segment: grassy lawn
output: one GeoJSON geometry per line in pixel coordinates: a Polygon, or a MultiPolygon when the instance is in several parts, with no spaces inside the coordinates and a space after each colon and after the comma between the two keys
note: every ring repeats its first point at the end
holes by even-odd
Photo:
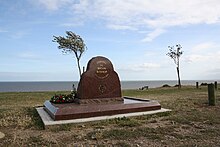
{"type": "Polygon", "coordinates": [[[47,130],[44,130],[42,123],[34,107],[41,106],[45,102],[43,101],[50,99],[52,95],[62,93],[69,93],[67,92],[18,92],[0,93],[0,132],[4,133],[5,137],[0,140],[0,146],[124,146],[178,146],[182,147],[189,146],[202,146],[200,147],[220,146],[220,92],[217,92],[217,106],[208,106],[208,95],[206,86],[197,89],[194,87],[186,86],[179,90],[176,88],[155,88],[143,91],[137,90],[124,90],[122,95],[150,99],[154,99],[159,101],[163,108],[172,109],[172,112],[126,118],[119,118],[108,120],[85,123],[64,125],[47,130]]]}

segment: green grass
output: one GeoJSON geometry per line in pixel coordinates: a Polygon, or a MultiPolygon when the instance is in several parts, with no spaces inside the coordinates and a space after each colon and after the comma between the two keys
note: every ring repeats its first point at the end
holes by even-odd
{"type": "Polygon", "coordinates": [[[172,112],[160,113],[156,114],[131,117],[125,117],[86,123],[62,125],[49,130],[44,130],[42,122],[35,108],[38,106],[42,106],[45,100],[49,100],[53,95],[62,93],[65,94],[69,93],[68,91],[52,92],[10,92],[0,93],[0,131],[6,134],[5,138],[0,140],[0,146],[67,146],[135,146],[139,145],[158,146],[220,146],[220,119],[219,111],[220,109],[220,94],[218,90],[217,95],[217,106],[208,106],[208,95],[206,86],[201,87],[200,89],[190,86],[184,86],[181,90],[173,87],[169,88],[155,88],[147,90],[123,90],[122,92],[124,96],[137,97],[145,99],[154,99],[159,101],[163,108],[172,109],[172,112]]]}

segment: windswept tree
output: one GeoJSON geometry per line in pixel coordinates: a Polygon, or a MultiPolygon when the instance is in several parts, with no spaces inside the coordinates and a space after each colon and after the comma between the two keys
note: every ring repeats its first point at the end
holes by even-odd
{"type": "Polygon", "coordinates": [[[179,65],[180,62],[179,61],[180,56],[183,54],[183,51],[181,51],[181,47],[182,48],[180,44],[175,45],[177,46],[168,46],[169,51],[166,55],[170,57],[172,59],[173,59],[176,66],[178,79],[178,88],[181,88],[180,71],[179,68],[180,63],[179,65]]]}
{"type": "Polygon", "coordinates": [[[63,50],[61,51],[65,54],[69,53],[73,53],[75,56],[77,60],[77,63],[80,77],[81,77],[82,73],[80,65],[80,60],[82,56],[82,55],[85,51],[86,50],[86,46],[82,38],[78,35],[70,31],[66,31],[66,37],[58,36],[52,36],[54,37],[53,42],[57,42],[59,44],[58,48],[63,50]]]}

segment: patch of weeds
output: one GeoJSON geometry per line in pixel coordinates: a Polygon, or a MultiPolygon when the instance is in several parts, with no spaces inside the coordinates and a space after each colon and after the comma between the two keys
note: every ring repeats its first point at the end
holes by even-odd
{"type": "Polygon", "coordinates": [[[93,128],[98,129],[105,129],[105,127],[103,126],[96,126],[93,128]]]}
{"type": "Polygon", "coordinates": [[[152,140],[158,139],[158,140],[162,139],[164,133],[165,135],[167,130],[163,130],[163,128],[156,129],[154,128],[138,128],[136,129],[115,129],[103,132],[103,138],[115,139],[120,140],[131,138],[145,137],[149,139],[154,139],[152,140]]]}
{"type": "Polygon", "coordinates": [[[44,140],[42,136],[38,135],[40,136],[33,136],[29,137],[28,141],[28,145],[31,146],[46,146],[47,144],[45,140],[44,140]]]}
{"type": "Polygon", "coordinates": [[[136,119],[141,120],[148,120],[152,118],[157,118],[170,116],[173,112],[172,111],[168,111],[168,112],[159,113],[147,115],[137,116],[136,119]]]}
{"type": "Polygon", "coordinates": [[[63,125],[59,125],[55,127],[50,129],[50,130],[54,132],[65,131],[70,131],[71,129],[71,124],[61,124],[63,125]]]}
{"type": "Polygon", "coordinates": [[[111,120],[107,119],[105,120],[104,120],[92,122],[89,123],[90,126],[98,129],[100,128],[101,129],[105,128],[103,127],[111,124],[113,123],[109,121],[111,120]]]}
{"type": "Polygon", "coordinates": [[[32,107],[27,107],[25,108],[24,109],[24,110],[28,116],[30,116],[32,120],[32,122],[33,123],[29,124],[28,128],[33,127],[35,127],[41,130],[44,129],[44,125],[36,109],[32,107]]]}
{"type": "Polygon", "coordinates": [[[186,125],[181,126],[181,128],[185,130],[191,129],[190,128],[190,126],[186,125]]]}
{"type": "Polygon", "coordinates": [[[119,118],[104,120],[105,121],[101,121],[97,123],[92,124],[92,126],[98,129],[104,129],[104,126],[115,125],[115,124],[121,127],[132,127],[139,126],[140,124],[138,121],[138,120],[126,117],[117,117],[119,118]]]}
{"type": "Polygon", "coordinates": [[[115,121],[118,126],[123,127],[133,127],[138,126],[141,124],[136,120],[125,117],[121,117],[123,118],[116,118],[115,121]]]}
{"type": "Polygon", "coordinates": [[[118,142],[114,145],[117,147],[132,147],[130,145],[125,142],[118,142]]]}
{"type": "Polygon", "coordinates": [[[98,144],[97,147],[105,147],[107,146],[100,144],[102,145],[98,144]]]}
{"type": "Polygon", "coordinates": [[[178,139],[182,140],[186,139],[184,140],[195,139],[196,139],[194,136],[186,135],[175,133],[171,133],[168,135],[178,139]]]}
{"type": "Polygon", "coordinates": [[[204,123],[210,125],[216,124],[220,124],[220,123],[219,119],[220,121],[220,116],[218,112],[218,109],[217,111],[213,110],[212,112],[208,113],[206,113],[205,117],[206,121],[205,119],[204,123]],[[212,113],[212,115],[209,114],[212,113]]]}
{"type": "Polygon", "coordinates": [[[191,125],[191,121],[188,119],[186,118],[188,117],[186,117],[182,115],[183,116],[174,116],[170,117],[170,120],[176,122],[180,124],[184,124],[191,125]]]}
{"type": "Polygon", "coordinates": [[[135,131],[138,132],[135,134],[138,134],[140,136],[147,137],[145,138],[156,140],[161,140],[163,135],[161,134],[164,134],[163,128],[156,129],[154,128],[139,128],[135,131]]]}
{"type": "Polygon", "coordinates": [[[97,140],[102,138],[102,133],[99,131],[96,130],[94,131],[89,132],[86,136],[87,139],[92,140],[97,140]]]}
{"type": "Polygon", "coordinates": [[[95,122],[91,122],[90,124],[91,126],[96,128],[106,126],[108,126],[112,124],[115,124],[115,120],[113,119],[105,119],[107,120],[103,120],[95,122]]]}
{"type": "Polygon", "coordinates": [[[170,111],[166,112],[158,113],[154,114],[154,117],[163,117],[170,116],[172,113],[172,111],[170,111]]]}
{"type": "Polygon", "coordinates": [[[7,109],[0,109],[0,118],[3,118],[5,112],[7,112],[7,109]]]}
{"type": "Polygon", "coordinates": [[[205,129],[200,131],[201,133],[205,135],[210,137],[213,136],[214,137],[215,136],[219,136],[220,134],[220,133],[219,129],[215,128],[216,129],[205,129]]]}
{"type": "Polygon", "coordinates": [[[43,140],[41,136],[32,136],[29,138],[29,142],[36,143],[41,142],[43,140]]]}
{"type": "MultiPolygon", "coordinates": [[[[59,144],[59,146],[68,146],[68,144],[70,144],[74,141],[75,143],[75,141],[79,142],[81,141],[81,137],[80,139],[79,136],[81,134],[75,134],[72,132],[70,133],[62,132],[61,136],[59,132],[55,132],[57,133],[53,133],[58,135],[57,136],[56,138],[54,135],[54,139],[49,142],[51,144],[57,144],[55,145],[59,144]]],[[[51,146],[53,147],[53,145],[51,146]]]]}
{"type": "Polygon", "coordinates": [[[122,140],[120,139],[125,139],[129,138],[136,137],[135,132],[131,130],[127,129],[112,129],[114,130],[104,131],[103,134],[103,138],[115,139],[122,140]]]}

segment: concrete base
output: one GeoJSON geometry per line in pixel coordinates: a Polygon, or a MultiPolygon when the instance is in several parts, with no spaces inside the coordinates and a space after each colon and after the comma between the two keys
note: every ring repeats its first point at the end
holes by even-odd
{"type": "Polygon", "coordinates": [[[162,108],[158,110],[147,111],[143,112],[127,113],[123,114],[119,114],[106,116],[102,116],[86,118],[75,119],[67,120],[58,120],[54,121],[50,116],[44,109],[43,107],[40,107],[36,108],[44,124],[45,128],[46,129],[51,126],[58,125],[74,123],[81,123],[85,122],[96,121],[110,119],[124,117],[138,116],[152,114],[166,112],[171,111],[170,109],[166,109],[162,108]]]}
{"type": "Polygon", "coordinates": [[[129,97],[124,97],[123,100],[116,103],[104,103],[78,104],[74,103],[60,104],[56,104],[52,103],[49,101],[45,101],[44,106],[44,108],[47,112],[53,119],[54,120],[67,120],[78,119],[94,117],[105,116],[109,116],[118,114],[122,114],[138,112],[143,112],[148,111],[157,110],[161,109],[161,106],[157,101],[153,100],[148,100],[139,98],[129,97]]]}

